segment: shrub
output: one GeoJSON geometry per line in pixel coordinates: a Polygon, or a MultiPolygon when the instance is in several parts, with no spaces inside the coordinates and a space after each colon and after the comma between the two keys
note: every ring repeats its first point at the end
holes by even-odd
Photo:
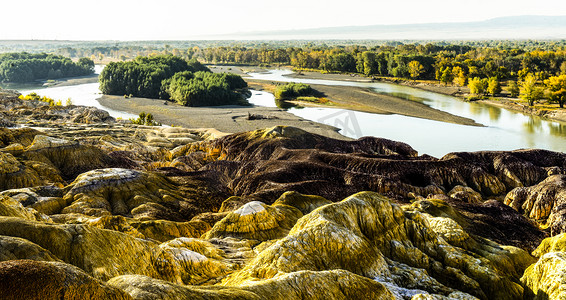
{"type": "Polygon", "coordinates": [[[275,91],[275,97],[280,100],[296,98],[302,96],[308,96],[312,95],[314,91],[311,86],[306,84],[300,83],[289,83],[287,84],[278,86],[275,91]]]}

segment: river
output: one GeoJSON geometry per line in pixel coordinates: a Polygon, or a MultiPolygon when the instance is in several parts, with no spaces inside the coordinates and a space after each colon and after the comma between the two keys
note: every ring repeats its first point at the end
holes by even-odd
{"type": "MultiPolygon", "coordinates": [[[[63,86],[47,87],[40,85],[30,85],[28,84],[20,86],[12,86],[9,88],[19,89],[20,93],[26,95],[32,92],[58,100],[62,100],[62,103],[66,103],[66,99],[71,99],[72,104],[76,105],[93,106],[108,111],[110,115],[116,118],[130,119],[131,118],[137,118],[137,115],[125,112],[113,110],[103,106],[96,100],[102,95],[99,89],[99,83],[87,83],[75,85],[63,86]]],[[[95,74],[100,74],[104,66],[100,65],[95,65],[95,74]]]]}
{"type": "MultiPolygon", "coordinates": [[[[340,133],[350,137],[373,136],[406,142],[420,153],[440,157],[450,152],[492,150],[512,150],[524,148],[538,148],[563,152],[566,148],[566,125],[557,122],[547,121],[535,116],[530,116],[500,108],[478,103],[468,103],[452,97],[399,85],[383,83],[369,83],[308,79],[286,77],[291,72],[287,70],[272,70],[264,73],[250,73],[251,78],[276,81],[297,82],[313,84],[355,86],[373,89],[377,92],[406,98],[411,101],[419,101],[431,107],[474,120],[486,127],[467,126],[396,115],[382,115],[335,108],[289,108],[289,112],[306,119],[332,125],[341,129],[340,133]]],[[[33,91],[41,95],[64,100],[71,97],[73,104],[93,106],[107,110],[113,117],[129,118],[138,117],[132,114],[111,110],[100,105],[96,100],[100,95],[97,82],[71,86],[27,88],[21,91],[24,95],[33,91]]],[[[275,107],[275,100],[272,94],[260,91],[252,91],[252,96],[249,100],[253,105],[275,107]]],[[[101,68],[97,67],[99,73],[101,68]]]]}
{"type": "MultiPolygon", "coordinates": [[[[456,115],[472,119],[486,127],[467,126],[397,115],[381,115],[334,108],[290,108],[289,112],[307,119],[339,127],[344,135],[356,138],[362,136],[373,136],[406,142],[421,153],[425,153],[438,157],[450,152],[492,150],[512,150],[524,148],[538,148],[563,152],[566,148],[566,124],[544,120],[536,116],[528,115],[480,103],[465,102],[457,98],[400,85],[384,83],[321,80],[313,79],[293,78],[285,76],[293,72],[286,70],[273,70],[269,72],[248,74],[255,79],[313,84],[363,87],[372,89],[378,93],[388,94],[423,103],[431,107],[456,115]]],[[[264,105],[268,96],[260,95],[261,102],[251,102],[257,105],[264,105]]]]}

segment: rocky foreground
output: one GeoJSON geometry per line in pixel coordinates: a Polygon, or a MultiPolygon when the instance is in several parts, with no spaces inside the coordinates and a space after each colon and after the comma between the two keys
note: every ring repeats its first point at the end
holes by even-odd
{"type": "Polygon", "coordinates": [[[407,144],[376,138],[364,138],[354,141],[335,140],[286,126],[228,135],[211,130],[151,127],[119,123],[95,108],[51,107],[36,102],[20,100],[13,94],[0,91],[0,117],[5,126],[26,124],[21,128],[0,128],[0,299],[541,299],[565,299],[566,295],[566,154],[540,150],[501,152],[451,153],[440,159],[419,155],[407,144]]]}

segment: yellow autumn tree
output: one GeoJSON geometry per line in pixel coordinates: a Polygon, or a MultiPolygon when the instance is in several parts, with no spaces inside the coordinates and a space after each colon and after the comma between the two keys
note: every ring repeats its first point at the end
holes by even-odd
{"type": "Polygon", "coordinates": [[[420,62],[413,60],[414,61],[410,61],[408,65],[408,70],[411,77],[414,80],[420,76],[424,71],[424,67],[423,66],[420,62]]]}

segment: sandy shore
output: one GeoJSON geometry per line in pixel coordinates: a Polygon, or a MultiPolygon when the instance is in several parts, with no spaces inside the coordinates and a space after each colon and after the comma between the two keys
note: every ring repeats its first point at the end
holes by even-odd
{"type": "MultiPolygon", "coordinates": [[[[538,116],[547,120],[566,123],[566,110],[558,108],[557,104],[547,104],[531,107],[525,104],[518,102],[516,98],[497,97],[490,99],[478,100],[478,102],[525,114],[538,116]]],[[[416,82],[405,80],[396,81],[384,79],[383,82],[408,86],[414,88],[451,96],[458,98],[463,101],[467,101],[469,94],[469,87],[448,86],[426,82],[416,82]]],[[[296,77],[319,79],[351,81],[357,81],[362,82],[370,80],[357,74],[350,75],[344,74],[323,74],[316,72],[306,72],[301,75],[290,75],[296,77]]]]}
{"type": "MultiPolygon", "coordinates": [[[[310,85],[315,89],[323,94],[328,99],[333,102],[333,107],[344,108],[359,111],[382,114],[396,114],[438,121],[463,125],[476,126],[484,126],[471,119],[462,117],[438,110],[421,103],[391,96],[379,94],[365,88],[346,86],[310,85]]],[[[251,88],[269,90],[273,81],[266,82],[259,80],[253,80],[246,78],[251,88]]],[[[319,74],[324,76],[328,75],[334,78],[325,78],[331,80],[339,80],[346,75],[332,74],[319,74]]],[[[310,75],[300,75],[306,78],[311,78],[310,75]]],[[[301,103],[301,105],[313,106],[307,103],[301,103]]]]}
{"type": "Polygon", "coordinates": [[[98,74],[94,74],[92,75],[84,76],[80,77],[66,78],[57,79],[54,83],[51,83],[47,86],[51,87],[55,87],[70,86],[82,84],[94,83],[98,82],[98,74]]]}
{"type": "Polygon", "coordinates": [[[106,95],[98,99],[102,105],[112,109],[137,114],[141,112],[152,113],[155,119],[162,124],[180,126],[188,128],[214,128],[223,132],[232,133],[267,128],[279,125],[284,125],[298,127],[310,132],[338,139],[350,139],[338,133],[339,128],[303,119],[278,108],[260,107],[229,106],[209,107],[186,107],[169,102],[165,105],[165,101],[145,98],[130,98],[126,99],[123,97],[106,95]],[[249,114],[265,116],[265,119],[249,120],[248,117],[249,114]]]}

